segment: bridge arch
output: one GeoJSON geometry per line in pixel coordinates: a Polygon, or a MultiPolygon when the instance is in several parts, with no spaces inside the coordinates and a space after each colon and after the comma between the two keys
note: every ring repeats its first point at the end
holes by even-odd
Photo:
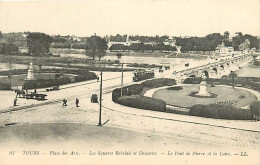
{"type": "Polygon", "coordinates": [[[209,72],[206,70],[205,70],[201,72],[207,77],[208,79],[209,77],[209,72]]]}
{"type": "Polygon", "coordinates": [[[213,71],[218,72],[217,68],[215,67],[211,70],[215,70],[213,71]]]}

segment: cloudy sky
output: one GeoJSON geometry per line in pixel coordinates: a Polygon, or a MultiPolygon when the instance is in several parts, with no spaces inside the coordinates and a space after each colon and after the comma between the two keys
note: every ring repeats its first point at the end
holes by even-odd
{"type": "Polygon", "coordinates": [[[232,33],[239,32],[260,36],[260,0],[159,0],[125,0],[121,1],[117,0],[73,1],[54,1],[48,0],[40,1],[18,1],[8,2],[0,0],[0,31],[5,32],[23,32],[25,31],[40,32],[51,34],[89,36],[95,33],[99,35],[123,34],[154,35],[187,36],[204,36],[207,34],[215,32],[224,33],[226,30],[232,33]]]}

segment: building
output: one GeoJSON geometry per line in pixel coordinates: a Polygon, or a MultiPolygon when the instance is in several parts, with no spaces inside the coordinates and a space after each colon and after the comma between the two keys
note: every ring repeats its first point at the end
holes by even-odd
{"type": "Polygon", "coordinates": [[[109,37],[108,40],[108,48],[115,44],[121,44],[125,46],[130,46],[132,44],[138,44],[142,42],[138,40],[134,41],[132,41],[129,39],[129,35],[128,37],[127,35],[126,40],[125,42],[120,42],[110,41],[109,37]]]}
{"type": "Polygon", "coordinates": [[[216,47],[215,52],[217,53],[224,54],[222,53],[226,54],[224,53],[230,53],[234,52],[234,48],[232,47],[228,47],[224,45],[224,42],[221,43],[223,44],[220,44],[216,47]]]}
{"type": "Polygon", "coordinates": [[[176,40],[173,38],[168,38],[170,39],[165,39],[164,43],[163,41],[164,45],[169,45],[175,47],[176,45],[176,40]]]}

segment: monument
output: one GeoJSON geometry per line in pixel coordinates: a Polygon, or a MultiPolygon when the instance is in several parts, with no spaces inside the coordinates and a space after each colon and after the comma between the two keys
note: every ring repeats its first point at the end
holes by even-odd
{"type": "Polygon", "coordinates": [[[177,52],[177,54],[180,54],[181,52],[181,46],[176,46],[177,52]]]}
{"type": "Polygon", "coordinates": [[[200,84],[199,92],[195,95],[199,96],[211,96],[211,94],[207,92],[206,80],[206,76],[205,73],[202,73],[202,77],[201,75],[202,80],[200,84]]]}
{"type": "Polygon", "coordinates": [[[30,63],[30,65],[28,71],[27,78],[26,76],[25,80],[36,80],[35,76],[34,78],[33,64],[34,63],[30,63]]]}

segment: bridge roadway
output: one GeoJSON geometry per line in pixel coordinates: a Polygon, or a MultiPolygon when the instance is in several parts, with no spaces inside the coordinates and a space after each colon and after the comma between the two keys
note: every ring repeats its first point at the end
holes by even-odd
{"type": "Polygon", "coordinates": [[[241,54],[243,55],[238,55],[234,57],[232,57],[225,59],[220,59],[216,61],[213,61],[208,63],[193,67],[189,67],[186,69],[178,70],[174,73],[176,74],[180,74],[185,75],[188,77],[192,75],[196,77],[200,77],[201,76],[201,72],[207,72],[209,78],[218,78],[222,76],[223,74],[223,73],[221,74],[220,72],[224,70],[225,74],[228,74],[231,68],[230,67],[235,65],[236,67],[231,69],[234,70],[239,69],[240,66],[243,66],[253,60],[253,58],[251,55],[247,54],[241,54]],[[213,71],[213,69],[215,73],[220,74],[220,76],[214,77],[211,74],[210,76],[210,71],[213,71]],[[226,69],[226,73],[225,71],[226,69]]]}

